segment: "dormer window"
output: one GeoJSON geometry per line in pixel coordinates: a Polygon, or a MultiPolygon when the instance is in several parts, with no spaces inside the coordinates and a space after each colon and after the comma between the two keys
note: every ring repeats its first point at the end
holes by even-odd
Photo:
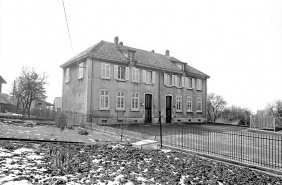
{"type": "Polygon", "coordinates": [[[176,64],[176,66],[180,68],[182,71],[183,69],[183,64],[176,64]]]}

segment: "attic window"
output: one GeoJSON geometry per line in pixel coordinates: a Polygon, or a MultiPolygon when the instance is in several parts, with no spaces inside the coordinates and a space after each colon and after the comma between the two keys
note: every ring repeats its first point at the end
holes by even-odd
{"type": "Polygon", "coordinates": [[[176,64],[176,66],[180,68],[182,71],[183,69],[183,64],[176,64]]]}
{"type": "Polygon", "coordinates": [[[132,62],[134,61],[134,53],[133,52],[129,52],[129,61],[132,62]]]}

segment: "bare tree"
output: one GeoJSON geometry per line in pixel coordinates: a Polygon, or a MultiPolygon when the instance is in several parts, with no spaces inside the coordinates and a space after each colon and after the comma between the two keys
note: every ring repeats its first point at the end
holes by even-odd
{"type": "Polygon", "coordinates": [[[214,94],[215,93],[209,93],[208,96],[207,107],[208,121],[210,121],[215,122],[218,118],[221,112],[222,112],[225,107],[227,103],[223,98],[222,96],[214,94]]]}
{"type": "Polygon", "coordinates": [[[222,115],[222,117],[229,120],[230,121],[232,121],[240,119],[244,122],[245,125],[249,125],[250,123],[250,115],[252,115],[252,113],[250,109],[248,108],[242,108],[238,106],[232,105],[231,107],[227,107],[223,110],[222,115]]]}
{"type": "Polygon", "coordinates": [[[48,76],[44,73],[41,75],[33,68],[27,67],[23,67],[21,71],[21,76],[17,77],[14,83],[11,94],[12,94],[17,101],[17,109],[21,103],[22,105],[24,115],[25,114],[27,110],[28,115],[30,115],[30,109],[32,101],[36,100],[37,99],[43,100],[47,99],[45,86],[48,84],[46,80],[48,76]]]}
{"type": "Polygon", "coordinates": [[[269,114],[274,116],[276,120],[280,123],[282,123],[282,100],[277,100],[273,102],[268,104],[266,108],[266,110],[268,113],[269,114]]]}

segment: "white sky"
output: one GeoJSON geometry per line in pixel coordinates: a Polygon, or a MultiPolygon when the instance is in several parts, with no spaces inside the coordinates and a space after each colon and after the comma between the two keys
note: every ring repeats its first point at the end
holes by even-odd
{"type": "MultiPolygon", "coordinates": [[[[147,0],[138,1],[76,0],[64,0],[75,55],[102,40],[113,42],[116,35],[126,45],[146,50],[164,54],[166,49],[171,50],[169,54],[211,76],[208,82],[208,92],[213,92],[223,96],[229,105],[236,105],[250,108],[254,112],[265,107],[267,103],[282,98],[282,0],[210,0],[192,1],[185,0],[181,1],[147,0]]],[[[35,67],[41,72],[47,72],[49,84],[47,88],[48,101],[52,103],[55,97],[61,96],[62,88],[62,70],[59,66],[73,56],[68,35],[63,9],[62,0],[0,0],[0,73],[8,83],[3,85],[3,92],[8,93],[11,88],[11,83],[20,73],[22,66],[30,66],[35,67]]]]}

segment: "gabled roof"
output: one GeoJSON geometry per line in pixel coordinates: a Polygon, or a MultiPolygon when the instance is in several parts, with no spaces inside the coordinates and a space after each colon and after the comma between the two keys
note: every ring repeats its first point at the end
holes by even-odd
{"type": "Polygon", "coordinates": [[[191,73],[189,74],[194,74],[202,76],[206,76],[204,77],[209,78],[211,77],[202,72],[192,67],[187,64],[186,66],[186,70],[188,74],[191,73]]]}
{"type": "Polygon", "coordinates": [[[7,83],[0,74],[0,83],[6,84],[7,83]]]}
{"type": "MultiPolygon", "coordinates": [[[[122,61],[127,62],[128,60],[126,56],[122,53],[122,51],[131,50],[135,51],[135,55],[134,60],[136,61],[136,65],[152,67],[156,68],[160,68],[162,70],[166,70],[175,72],[179,73],[183,73],[184,72],[173,63],[174,62],[178,62],[185,63],[173,57],[160,54],[153,52],[143,50],[122,45],[117,45],[113,43],[107,42],[102,40],[98,43],[92,46],[84,51],[80,53],[63,64],[59,67],[65,67],[75,62],[81,58],[88,56],[91,56],[99,58],[111,60],[116,61],[122,61]]],[[[200,75],[207,76],[207,75],[189,66],[187,71],[191,71],[196,74],[200,75]]]]}
{"type": "Polygon", "coordinates": [[[16,103],[10,98],[8,94],[2,93],[0,95],[1,96],[0,99],[0,103],[3,104],[16,105],[16,103]]]}

